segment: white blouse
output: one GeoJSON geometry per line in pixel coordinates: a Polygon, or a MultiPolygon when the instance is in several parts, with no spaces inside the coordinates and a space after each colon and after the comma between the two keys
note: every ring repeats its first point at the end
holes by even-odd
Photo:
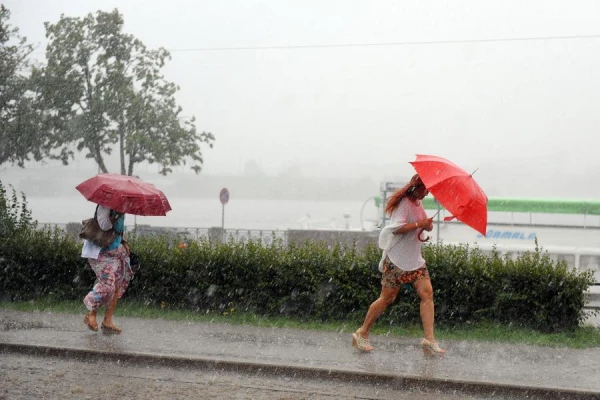
{"type": "MultiPolygon", "coordinates": [[[[426,263],[421,254],[421,250],[422,242],[418,239],[418,235],[421,229],[417,229],[400,234],[398,240],[394,246],[388,250],[387,254],[390,259],[396,266],[405,271],[413,271],[423,266],[426,263]]],[[[427,214],[420,201],[415,202],[405,197],[400,202],[398,206],[391,214],[391,223],[401,226],[408,224],[413,224],[423,219],[427,218],[427,214]]]]}

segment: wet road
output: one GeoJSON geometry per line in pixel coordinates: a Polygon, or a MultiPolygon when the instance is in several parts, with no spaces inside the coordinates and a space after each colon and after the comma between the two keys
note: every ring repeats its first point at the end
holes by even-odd
{"type": "Polygon", "coordinates": [[[260,373],[245,374],[222,371],[126,365],[117,362],[95,361],[88,362],[54,357],[40,357],[15,354],[3,354],[0,360],[0,399],[93,399],[100,398],[123,399],[189,399],[210,398],[283,400],[290,399],[400,399],[423,400],[449,400],[468,399],[473,400],[496,399],[509,399],[505,397],[482,397],[458,393],[448,393],[400,390],[380,385],[363,385],[352,382],[334,382],[309,379],[284,377],[270,377],[260,373]]]}
{"type": "MultiPolygon", "coordinates": [[[[238,398],[315,398],[314,393],[324,396],[361,397],[351,391],[337,392],[339,387],[345,388],[349,382],[359,382],[363,398],[387,398],[380,394],[371,395],[373,388],[394,394],[389,398],[399,398],[398,393],[417,393],[436,390],[451,396],[455,390],[482,397],[500,394],[531,399],[600,399],[599,362],[600,348],[575,349],[479,342],[442,340],[441,344],[449,350],[445,357],[424,357],[416,339],[374,335],[372,339],[377,346],[373,353],[362,353],[350,347],[350,332],[330,332],[281,328],[120,317],[116,321],[124,330],[121,335],[105,335],[87,330],[80,315],[0,310],[0,368],[5,354],[17,353],[38,357],[58,356],[75,361],[96,360],[98,369],[106,365],[131,367],[175,369],[185,375],[190,371],[197,371],[181,382],[177,381],[180,373],[164,378],[158,374],[156,381],[176,390],[183,385],[191,391],[210,388],[209,381],[199,379],[210,375],[215,379],[236,374],[257,379],[242,386],[251,393],[238,398]],[[298,390],[299,395],[251,394],[263,387],[265,381],[273,382],[273,391],[298,390]],[[300,377],[311,384],[290,384],[300,377]],[[314,381],[321,382],[316,389],[308,389],[314,381]]],[[[155,381],[143,382],[145,375],[139,375],[142,382],[135,391],[144,393],[145,386],[155,381]]],[[[26,370],[25,374],[17,374],[17,379],[37,370],[26,370]]],[[[85,377],[76,376],[72,382],[85,381],[85,377]]],[[[95,383],[95,378],[80,387],[85,388],[95,383]]],[[[129,382],[123,379],[120,384],[126,388],[129,382]]],[[[38,389],[38,384],[31,380],[30,386],[38,389]]],[[[112,376],[107,366],[103,373],[112,376]]],[[[94,369],[90,368],[88,374],[94,377],[94,369]]],[[[101,384],[96,390],[106,390],[101,384]]],[[[175,394],[173,398],[185,398],[175,394]]],[[[459,398],[470,398],[462,394],[459,398]]]]}

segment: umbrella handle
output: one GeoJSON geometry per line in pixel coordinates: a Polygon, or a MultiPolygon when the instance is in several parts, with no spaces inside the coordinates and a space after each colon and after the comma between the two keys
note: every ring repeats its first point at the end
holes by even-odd
{"type": "Polygon", "coordinates": [[[423,227],[419,232],[417,236],[418,240],[422,242],[428,242],[430,239],[430,237],[428,236],[423,239],[421,236],[425,229],[423,227]]]}

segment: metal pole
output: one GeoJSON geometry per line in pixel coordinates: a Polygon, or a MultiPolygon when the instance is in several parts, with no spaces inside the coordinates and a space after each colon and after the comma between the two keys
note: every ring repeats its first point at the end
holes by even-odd
{"type": "Polygon", "coordinates": [[[384,182],[383,185],[382,192],[382,223],[381,228],[385,227],[386,223],[386,217],[385,206],[387,199],[387,188],[388,182],[384,182]]]}
{"type": "Polygon", "coordinates": [[[224,231],[224,212],[225,206],[226,205],[222,204],[222,228],[224,231]]]}
{"type": "Polygon", "coordinates": [[[360,214],[361,228],[364,232],[365,228],[364,225],[363,214],[364,208],[368,202],[372,199],[374,199],[375,196],[371,196],[364,202],[361,208],[360,214]]]}
{"type": "Polygon", "coordinates": [[[439,244],[440,232],[440,215],[441,207],[440,203],[436,201],[438,205],[437,218],[437,229],[436,236],[437,236],[436,240],[436,244],[439,244]]]}

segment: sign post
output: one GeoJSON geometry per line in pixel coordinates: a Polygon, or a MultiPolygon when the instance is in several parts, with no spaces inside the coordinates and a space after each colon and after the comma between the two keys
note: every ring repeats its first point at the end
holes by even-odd
{"type": "Polygon", "coordinates": [[[229,192],[227,188],[222,188],[219,195],[220,201],[222,204],[222,228],[224,231],[224,215],[225,205],[228,203],[229,199],[229,192]]]}

